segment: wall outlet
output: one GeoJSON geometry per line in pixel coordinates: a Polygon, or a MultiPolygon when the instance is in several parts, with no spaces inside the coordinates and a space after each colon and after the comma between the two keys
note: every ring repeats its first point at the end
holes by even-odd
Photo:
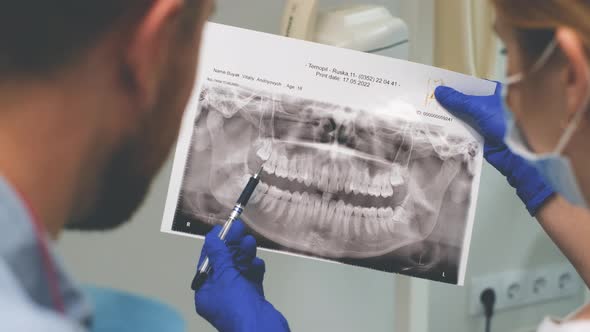
{"type": "Polygon", "coordinates": [[[501,290],[503,287],[502,278],[500,278],[496,275],[490,275],[488,276],[478,277],[472,279],[470,290],[470,300],[469,302],[471,315],[484,315],[483,307],[481,301],[481,295],[483,291],[489,288],[493,290],[496,294],[496,307],[503,306],[503,300],[501,290]]]}
{"type": "Polygon", "coordinates": [[[563,265],[555,269],[555,274],[554,278],[556,291],[556,298],[563,297],[574,296],[583,292],[583,282],[581,278],[575,269],[571,265],[567,264],[568,265],[563,265]]]}
{"type": "Polygon", "coordinates": [[[569,264],[560,264],[558,265],[550,265],[540,268],[532,270],[521,270],[507,271],[494,274],[477,277],[472,279],[470,292],[469,311],[472,315],[483,315],[483,308],[480,298],[483,291],[488,288],[492,289],[496,294],[496,301],[495,310],[500,311],[522,306],[557,300],[563,298],[577,295],[582,292],[582,287],[583,283],[576,270],[569,264]]]}
{"type": "Polygon", "coordinates": [[[550,268],[543,268],[530,271],[529,274],[527,292],[527,303],[538,303],[545,302],[551,299],[556,297],[556,293],[555,278],[556,273],[554,269],[550,268]]]}
{"type": "Polygon", "coordinates": [[[527,298],[527,285],[528,279],[527,275],[525,271],[506,271],[508,272],[501,273],[500,276],[503,282],[502,287],[503,295],[505,299],[503,308],[509,308],[516,307],[520,306],[524,304],[527,298]]]}

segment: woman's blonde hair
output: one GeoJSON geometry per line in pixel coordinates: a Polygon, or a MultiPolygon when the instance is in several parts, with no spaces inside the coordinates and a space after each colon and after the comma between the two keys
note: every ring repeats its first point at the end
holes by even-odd
{"type": "Polygon", "coordinates": [[[527,56],[538,56],[554,37],[555,30],[559,27],[568,27],[576,31],[581,39],[584,43],[587,51],[590,50],[590,0],[491,0],[501,17],[516,28],[521,47],[527,56]]]}

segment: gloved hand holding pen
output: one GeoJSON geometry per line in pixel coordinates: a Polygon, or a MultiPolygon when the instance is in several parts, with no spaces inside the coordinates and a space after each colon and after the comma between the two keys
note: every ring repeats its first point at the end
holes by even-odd
{"type": "Polygon", "coordinates": [[[484,155],[487,161],[505,176],[506,176],[510,185],[515,188],[518,196],[525,204],[527,209],[532,216],[536,215],[539,210],[555,192],[543,179],[536,169],[530,165],[521,157],[513,153],[504,142],[506,129],[501,99],[502,84],[498,84],[494,95],[488,96],[473,96],[465,95],[451,88],[443,86],[436,88],[435,95],[439,103],[449,111],[476,129],[485,139],[484,155]]]}
{"type": "Polygon", "coordinates": [[[265,262],[256,256],[256,240],[250,235],[246,235],[246,229],[242,221],[237,221],[232,226],[224,242],[217,237],[222,227],[217,226],[207,235],[198,266],[200,266],[205,257],[209,257],[212,269],[205,283],[195,294],[195,306],[198,313],[221,332],[248,332],[252,331],[267,332],[274,332],[289,331],[289,326],[282,314],[278,311],[265,299],[262,285],[265,271],[265,262]]]}

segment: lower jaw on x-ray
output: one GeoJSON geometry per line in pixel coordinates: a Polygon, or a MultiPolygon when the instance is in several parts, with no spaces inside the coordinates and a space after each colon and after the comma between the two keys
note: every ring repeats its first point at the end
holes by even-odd
{"type": "Polygon", "coordinates": [[[474,179],[473,168],[479,145],[472,139],[446,133],[443,128],[397,116],[397,108],[409,107],[400,102],[384,110],[363,110],[334,104],[236,87],[209,84],[202,89],[197,117],[174,224],[174,230],[202,235],[214,225],[223,224],[249,177],[264,163],[261,181],[242,218],[263,247],[363,266],[380,270],[408,274],[456,284],[474,179]]]}

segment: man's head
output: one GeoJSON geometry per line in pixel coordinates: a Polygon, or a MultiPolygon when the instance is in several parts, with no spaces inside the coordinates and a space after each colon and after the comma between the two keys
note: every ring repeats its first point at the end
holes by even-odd
{"type": "Polygon", "coordinates": [[[57,100],[65,101],[61,110],[58,105],[55,115],[72,120],[57,131],[81,131],[87,147],[79,156],[79,165],[83,170],[78,174],[72,174],[76,179],[73,190],[77,199],[68,215],[71,220],[68,227],[80,229],[106,229],[114,227],[126,221],[142,202],[152,180],[168,155],[177,136],[180,122],[194,82],[201,34],[204,23],[212,10],[213,0],[58,0],[50,1],[28,0],[4,1],[0,13],[0,93],[4,86],[17,84],[25,90],[32,86],[50,87],[57,100]]]}

